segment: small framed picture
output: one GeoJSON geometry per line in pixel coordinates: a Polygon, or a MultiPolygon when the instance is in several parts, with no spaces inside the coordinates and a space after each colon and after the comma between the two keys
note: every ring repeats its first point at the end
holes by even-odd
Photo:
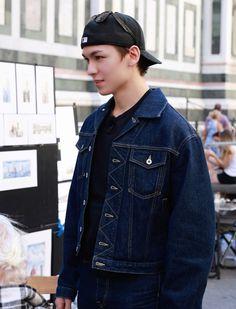
{"type": "Polygon", "coordinates": [[[15,65],[14,63],[0,62],[0,73],[1,71],[0,78],[0,114],[2,113],[15,114],[16,112],[16,76],[15,65]]]}
{"type": "Polygon", "coordinates": [[[18,151],[4,151],[0,152],[0,191],[4,191],[11,190],[20,189],[24,188],[37,187],[38,182],[37,177],[37,154],[36,150],[20,150],[18,151]]]}
{"type": "Polygon", "coordinates": [[[55,119],[55,115],[34,115],[29,117],[28,124],[28,143],[31,144],[47,144],[56,143],[56,132],[55,119]]]}
{"type": "Polygon", "coordinates": [[[34,232],[23,235],[23,238],[25,246],[27,257],[27,276],[51,276],[51,262],[52,254],[51,256],[52,248],[52,230],[50,229],[34,232]]]}
{"type": "Polygon", "coordinates": [[[18,106],[17,104],[19,114],[35,114],[36,112],[36,100],[35,79],[35,68],[33,65],[23,64],[16,64],[16,71],[17,93],[17,100],[18,106]]]}
{"type": "Polygon", "coordinates": [[[3,123],[4,129],[4,144],[5,146],[16,145],[27,145],[28,143],[28,127],[27,120],[28,122],[26,115],[19,115],[15,114],[17,115],[4,115],[4,119],[3,123]]]}
{"type": "Polygon", "coordinates": [[[37,100],[37,113],[40,114],[54,114],[55,112],[55,108],[54,87],[54,71],[53,67],[41,66],[36,66],[36,78],[37,100]]]}

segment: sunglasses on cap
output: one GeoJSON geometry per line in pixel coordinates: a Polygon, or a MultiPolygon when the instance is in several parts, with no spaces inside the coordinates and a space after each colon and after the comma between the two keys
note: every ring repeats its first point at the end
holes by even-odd
{"type": "Polygon", "coordinates": [[[105,11],[105,12],[95,15],[92,16],[89,20],[89,21],[93,21],[92,20],[98,23],[101,23],[105,21],[109,16],[112,16],[122,28],[126,33],[130,34],[134,41],[135,42],[136,42],[136,38],[135,35],[131,29],[125,23],[119,16],[116,12],[109,11],[105,11]]]}

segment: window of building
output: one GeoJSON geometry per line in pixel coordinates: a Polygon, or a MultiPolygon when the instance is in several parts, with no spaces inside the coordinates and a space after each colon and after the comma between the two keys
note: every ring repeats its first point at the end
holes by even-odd
{"type": "Polygon", "coordinates": [[[214,54],[219,54],[220,52],[220,44],[221,38],[220,34],[221,30],[221,0],[213,0],[212,5],[212,36],[211,53],[214,54]]]}
{"type": "Polygon", "coordinates": [[[235,56],[236,56],[236,0],[233,0],[232,18],[232,55],[235,56]]]}

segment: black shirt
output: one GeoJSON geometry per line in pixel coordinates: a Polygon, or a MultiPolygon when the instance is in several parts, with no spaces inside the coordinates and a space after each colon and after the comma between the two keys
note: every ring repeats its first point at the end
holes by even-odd
{"type": "Polygon", "coordinates": [[[101,213],[107,189],[107,180],[110,151],[113,141],[119,134],[129,120],[130,119],[141,102],[150,90],[148,90],[140,100],[135,105],[125,112],[117,117],[114,117],[110,112],[104,119],[99,129],[95,142],[90,175],[89,194],[89,198],[87,208],[85,214],[85,227],[81,245],[80,256],[83,260],[91,261],[93,254],[101,213]]]}

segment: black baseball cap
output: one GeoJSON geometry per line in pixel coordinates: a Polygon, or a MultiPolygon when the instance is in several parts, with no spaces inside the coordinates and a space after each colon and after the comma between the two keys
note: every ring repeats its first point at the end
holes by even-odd
{"type": "Polygon", "coordinates": [[[92,16],[86,25],[82,36],[81,43],[81,49],[87,46],[96,45],[114,45],[128,48],[133,45],[137,45],[140,49],[141,55],[145,60],[149,66],[156,64],[160,64],[162,62],[145,50],[145,43],[143,31],[138,22],[132,17],[119,12],[105,11],[105,12],[92,16]]]}

